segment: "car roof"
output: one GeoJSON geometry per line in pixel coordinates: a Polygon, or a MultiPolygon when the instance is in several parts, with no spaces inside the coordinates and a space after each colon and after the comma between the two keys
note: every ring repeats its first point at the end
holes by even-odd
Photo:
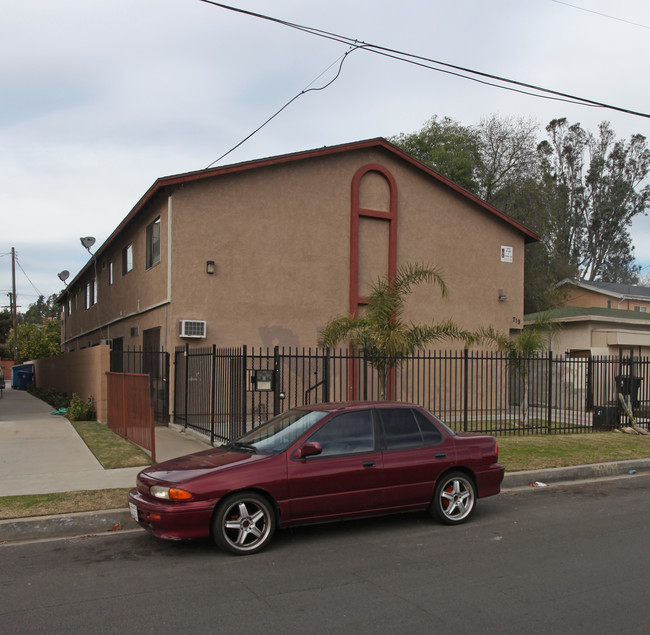
{"type": "Polygon", "coordinates": [[[373,408],[377,407],[380,408],[389,407],[420,408],[416,404],[393,401],[375,400],[377,401],[351,401],[343,402],[321,403],[305,405],[297,407],[295,409],[308,410],[326,411],[347,410],[352,410],[372,407],[373,408]]]}

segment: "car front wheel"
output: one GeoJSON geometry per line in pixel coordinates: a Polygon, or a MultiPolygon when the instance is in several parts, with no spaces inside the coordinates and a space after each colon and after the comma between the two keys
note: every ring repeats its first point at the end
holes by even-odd
{"type": "Polygon", "coordinates": [[[436,485],[434,496],[431,506],[431,514],[446,524],[459,524],[468,520],[474,510],[476,499],[476,493],[474,484],[470,478],[461,472],[450,472],[442,477],[436,485]]]}
{"type": "Polygon", "coordinates": [[[213,538],[218,546],[236,555],[245,555],[255,553],[263,549],[272,537],[275,530],[275,515],[271,505],[267,499],[260,495],[253,492],[241,492],[229,496],[222,501],[218,508],[213,520],[213,538]]]}

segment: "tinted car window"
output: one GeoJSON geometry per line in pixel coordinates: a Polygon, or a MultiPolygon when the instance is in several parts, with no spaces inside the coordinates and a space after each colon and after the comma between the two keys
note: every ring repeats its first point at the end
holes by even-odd
{"type": "Polygon", "coordinates": [[[371,410],[365,410],[346,413],[337,416],[327,423],[310,437],[309,441],[321,443],[323,450],[319,456],[325,456],[351,454],[374,451],[374,435],[371,410]]]}
{"type": "Polygon", "coordinates": [[[410,408],[381,408],[379,410],[383,425],[387,450],[395,450],[422,447],[423,443],[423,438],[417,423],[410,408]]]}
{"type": "Polygon", "coordinates": [[[435,445],[441,443],[443,438],[440,431],[433,422],[420,412],[414,409],[413,413],[417,421],[423,436],[425,445],[435,445]]]}

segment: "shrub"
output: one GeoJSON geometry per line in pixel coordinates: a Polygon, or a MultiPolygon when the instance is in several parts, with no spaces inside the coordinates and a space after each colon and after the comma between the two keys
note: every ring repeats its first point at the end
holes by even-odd
{"type": "Polygon", "coordinates": [[[84,402],[76,393],[74,393],[66,414],[66,415],[70,421],[85,421],[94,420],[95,417],[94,412],[94,403],[91,397],[88,402],[84,402]]]}
{"type": "Polygon", "coordinates": [[[57,409],[66,408],[70,405],[70,398],[67,393],[54,389],[37,388],[34,384],[29,384],[26,391],[57,409]]]}

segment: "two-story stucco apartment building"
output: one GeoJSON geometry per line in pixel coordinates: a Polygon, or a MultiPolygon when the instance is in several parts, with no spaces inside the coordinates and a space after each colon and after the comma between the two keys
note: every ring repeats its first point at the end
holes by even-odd
{"type": "Polygon", "coordinates": [[[471,329],[488,324],[505,331],[520,328],[523,318],[524,244],[540,239],[536,234],[411,157],[381,138],[161,178],[155,182],[58,298],[63,310],[62,351],[73,351],[109,340],[117,350],[131,346],[170,350],[187,342],[195,344],[314,347],[320,329],[331,317],[360,310],[368,283],[406,263],[424,263],[439,266],[451,293],[444,300],[436,286],[418,286],[409,301],[407,318],[415,322],[452,318],[462,327],[471,329]]]}

